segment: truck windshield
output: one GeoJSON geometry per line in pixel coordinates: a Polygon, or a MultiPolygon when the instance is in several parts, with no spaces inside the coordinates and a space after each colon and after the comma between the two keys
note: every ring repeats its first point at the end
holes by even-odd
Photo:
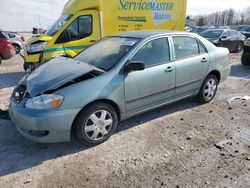
{"type": "Polygon", "coordinates": [[[140,40],[135,38],[117,37],[108,37],[93,45],[88,48],[77,56],[74,58],[77,60],[94,66],[102,70],[107,71],[111,70],[124,56],[124,55],[140,40]]]}
{"type": "Polygon", "coordinates": [[[52,36],[58,32],[67,22],[72,16],[73,15],[62,15],[48,30],[46,33],[48,36],[52,36]]]}

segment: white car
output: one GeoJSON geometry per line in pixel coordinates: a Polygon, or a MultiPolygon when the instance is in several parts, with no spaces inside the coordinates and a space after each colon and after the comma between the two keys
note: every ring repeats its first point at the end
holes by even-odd
{"type": "Polygon", "coordinates": [[[17,53],[18,55],[23,47],[25,40],[26,39],[22,36],[16,33],[12,32],[6,32],[8,35],[11,41],[13,46],[14,46],[15,51],[16,55],[17,53]]]}

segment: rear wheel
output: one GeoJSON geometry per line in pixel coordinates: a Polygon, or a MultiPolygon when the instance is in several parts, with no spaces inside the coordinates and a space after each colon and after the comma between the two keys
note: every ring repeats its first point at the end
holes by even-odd
{"type": "Polygon", "coordinates": [[[237,48],[235,50],[236,53],[238,53],[242,52],[243,48],[243,43],[241,41],[237,46],[237,48]]]}
{"type": "Polygon", "coordinates": [[[118,118],[117,114],[115,110],[112,106],[107,103],[96,103],[88,107],[79,114],[77,119],[76,120],[76,133],[77,137],[82,144],[88,146],[92,146],[100,144],[104,142],[110,138],[110,137],[115,131],[117,127],[118,122],[118,118]]]}
{"type": "Polygon", "coordinates": [[[242,55],[241,61],[244,66],[250,66],[250,53],[246,53],[244,51],[242,55]]]}
{"type": "Polygon", "coordinates": [[[18,54],[20,53],[21,49],[21,47],[19,45],[15,44],[13,44],[14,50],[15,48],[15,53],[18,54]]]}
{"type": "Polygon", "coordinates": [[[198,99],[201,103],[205,104],[206,103],[210,103],[208,102],[212,101],[216,94],[218,87],[218,81],[217,77],[213,74],[210,74],[204,81],[200,89],[200,91],[198,95],[198,99]]]}

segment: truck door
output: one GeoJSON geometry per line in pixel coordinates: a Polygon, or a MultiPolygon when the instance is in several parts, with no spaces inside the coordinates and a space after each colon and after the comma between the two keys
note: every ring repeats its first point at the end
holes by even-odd
{"type": "Polygon", "coordinates": [[[64,49],[64,53],[72,57],[76,56],[76,55],[101,38],[100,31],[100,25],[99,20],[98,11],[94,10],[89,10],[87,11],[82,11],[73,17],[71,24],[64,30],[58,38],[56,42],[56,44],[60,44],[61,43],[64,49]]]}

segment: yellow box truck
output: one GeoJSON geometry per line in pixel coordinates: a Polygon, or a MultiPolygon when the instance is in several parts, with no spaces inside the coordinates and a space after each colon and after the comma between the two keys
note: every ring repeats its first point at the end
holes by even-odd
{"type": "Polygon", "coordinates": [[[35,37],[27,41],[24,51],[24,57],[25,61],[24,68],[26,70],[31,70],[54,57],[60,55],[65,55],[73,57],[98,40],[104,37],[122,32],[146,30],[184,30],[185,25],[186,9],[187,0],[69,0],[64,8],[61,17],[48,30],[44,35],[35,37]]]}

